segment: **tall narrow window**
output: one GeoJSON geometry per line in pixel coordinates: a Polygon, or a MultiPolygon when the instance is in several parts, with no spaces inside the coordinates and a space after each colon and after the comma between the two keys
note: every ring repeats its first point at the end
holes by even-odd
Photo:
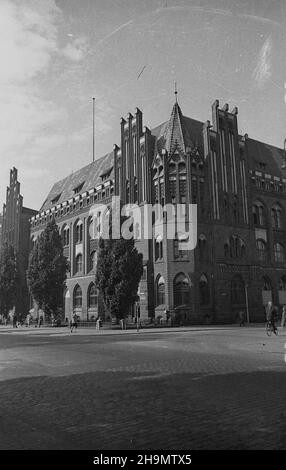
{"type": "Polygon", "coordinates": [[[283,245],[279,243],[275,243],[274,248],[274,256],[275,262],[280,263],[284,263],[285,261],[285,253],[283,245]]]}
{"type": "Polygon", "coordinates": [[[76,261],[76,273],[82,272],[83,266],[83,258],[81,254],[79,254],[78,256],[77,254],[76,261]]]}
{"type": "Polygon", "coordinates": [[[181,306],[188,305],[190,300],[190,287],[188,278],[183,274],[178,274],[174,280],[174,306],[176,307],[181,306]]]}
{"type": "Polygon", "coordinates": [[[259,239],[257,240],[256,241],[256,245],[258,258],[261,262],[265,262],[266,260],[266,255],[267,253],[266,248],[266,244],[264,240],[260,239],[259,239]]]}
{"type": "Polygon", "coordinates": [[[282,216],[282,212],[281,207],[277,204],[273,206],[271,210],[271,221],[272,227],[276,229],[280,229],[282,225],[282,220],[281,222],[282,216]]]}
{"type": "Polygon", "coordinates": [[[78,308],[82,306],[82,291],[79,285],[77,285],[74,290],[73,299],[73,304],[74,308],[78,308]]]}
{"type": "Polygon", "coordinates": [[[92,283],[89,287],[88,292],[88,307],[91,308],[95,308],[98,304],[98,292],[96,287],[95,284],[92,283]]]}
{"type": "Polygon", "coordinates": [[[256,201],[253,205],[252,207],[253,221],[254,225],[259,226],[264,226],[266,222],[265,209],[263,205],[260,201],[256,201]]]}
{"type": "Polygon", "coordinates": [[[156,306],[162,305],[165,304],[165,283],[164,279],[160,274],[157,279],[156,291],[157,295],[156,300],[156,306]]]}
{"type": "Polygon", "coordinates": [[[76,229],[76,243],[81,243],[83,239],[83,224],[80,220],[77,224],[76,229]]]}

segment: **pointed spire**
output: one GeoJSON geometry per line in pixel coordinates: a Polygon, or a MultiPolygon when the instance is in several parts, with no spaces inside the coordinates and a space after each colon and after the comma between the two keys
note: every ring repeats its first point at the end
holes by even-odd
{"type": "Polygon", "coordinates": [[[165,147],[169,154],[174,152],[176,148],[184,152],[186,151],[186,147],[185,142],[183,128],[183,115],[177,100],[177,87],[175,83],[175,94],[176,100],[173,107],[172,111],[165,133],[165,147]]]}
{"type": "Polygon", "coordinates": [[[171,115],[169,119],[162,128],[162,133],[157,136],[156,146],[157,152],[161,152],[163,149],[166,150],[168,155],[172,155],[176,151],[181,152],[185,154],[187,152],[187,148],[192,148],[194,147],[187,124],[183,115],[180,107],[177,100],[177,84],[175,81],[175,102],[172,109],[171,115]]]}

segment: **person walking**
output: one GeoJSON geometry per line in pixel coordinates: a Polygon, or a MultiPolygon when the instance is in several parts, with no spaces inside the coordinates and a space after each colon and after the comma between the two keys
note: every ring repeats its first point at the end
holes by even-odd
{"type": "Polygon", "coordinates": [[[77,329],[77,316],[74,312],[72,316],[71,327],[71,334],[75,328],[76,331],[77,329]]]}
{"type": "Polygon", "coordinates": [[[281,322],[281,326],[283,329],[286,323],[286,305],[283,305],[282,312],[281,322]]]}
{"type": "Polygon", "coordinates": [[[245,321],[244,312],[241,310],[239,313],[240,327],[243,326],[245,326],[245,321]]]}
{"type": "Polygon", "coordinates": [[[12,325],[13,323],[13,328],[17,328],[18,326],[17,318],[15,314],[13,314],[13,318],[12,325]]]}
{"type": "Polygon", "coordinates": [[[270,323],[273,329],[273,332],[277,331],[275,330],[277,329],[275,324],[276,314],[277,307],[274,307],[272,301],[268,301],[268,302],[265,308],[266,318],[267,322],[270,323]]]}

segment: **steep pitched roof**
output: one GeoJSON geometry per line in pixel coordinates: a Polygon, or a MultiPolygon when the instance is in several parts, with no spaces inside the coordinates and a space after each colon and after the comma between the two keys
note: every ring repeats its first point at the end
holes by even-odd
{"type": "Polygon", "coordinates": [[[110,171],[110,178],[113,178],[113,151],[103,157],[76,171],[65,178],[55,183],[53,186],[41,208],[40,211],[46,210],[57,204],[59,204],[75,196],[74,190],[80,187],[79,194],[83,193],[99,185],[102,181],[100,176],[110,171]],[[82,187],[79,186],[82,184],[82,187]]]}
{"type": "Polygon", "coordinates": [[[286,178],[286,170],[281,168],[282,163],[284,155],[284,150],[280,148],[249,138],[247,143],[248,147],[249,162],[249,166],[251,170],[261,171],[281,178],[286,178]]]}
{"type": "Polygon", "coordinates": [[[183,115],[179,105],[176,101],[173,107],[171,115],[169,120],[152,130],[151,132],[156,138],[155,148],[159,153],[162,149],[166,149],[170,155],[178,148],[185,152],[187,147],[202,146],[203,144],[203,123],[187,117],[183,115]]]}

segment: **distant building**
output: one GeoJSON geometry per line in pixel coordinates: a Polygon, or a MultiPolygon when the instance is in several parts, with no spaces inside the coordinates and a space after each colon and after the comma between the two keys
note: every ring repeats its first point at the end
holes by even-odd
{"type": "Polygon", "coordinates": [[[217,100],[212,107],[212,122],[203,123],[183,115],[176,100],[170,118],[154,129],[143,128],[142,112],[137,108],[135,115],[129,114],[126,120],[121,118],[121,144],[110,153],[56,183],[51,190],[39,213],[32,217],[31,238],[33,243],[50,219],[55,218],[63,238],[65,253],[71,264],[65,292],[65,315],[68,319],[74,310],[83,320],[102,314],[95,282],[97,243],[89,229],[92,220],[91,207],[100,202],[110,206],[112,195],[119,195],[122,203],[153,204],[197,203],[198,213],[198,242],[194,251],[182,250],[184,239],[178,232],[173,240],[167,239],[164,224],[164,236],[136,242],[138,248],[144,255],[144,272],[139,289],[141,319],[164,316],[165,309],[183,323],[219,323],[235,321],[240,310],[249,313],[251,321],[264,319],[263,306],[270,298],[278,305],[286,303],[286,267],[285,260],[286,238],[286,183],[285,156],[283,150],[238,134],[237,108],[230,112],[227,104],[221,109],[217,100]]]}
{"type": "Polygon", "coordinates": [[[28,264],[28,260],[30,248],[30,218],[38,212],[23,206],[23,198],[20,193],[20,184],[17,179],[17,170],[14,166],[10,172],[10,184],[7,188],[6,197],[6,202],[3,206],[1,244],[6,242],[13,246],[17,256],[19,273],[19,286],[18,299],[15,308],[16,314],[27,314],[29,309],[29,297],[26,280],[26,271],[28,264]]]}
{"type": "Polygon", "coordinates": [[[1,213],[0,216],[0,246],[1,248],[2,234],[2,229],[3,217],[1,213]]]}

